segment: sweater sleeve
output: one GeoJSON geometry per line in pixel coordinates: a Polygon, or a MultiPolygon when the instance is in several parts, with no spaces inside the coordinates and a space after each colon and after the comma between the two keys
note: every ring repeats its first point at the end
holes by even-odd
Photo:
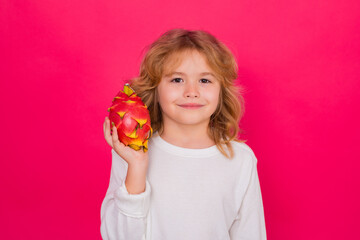
{"type": "Polygon", "coordinates": [[[233,240],[267,240],[266,233],[263,204],[260,186],[257,169],[257,160],[254,154],[252,154],[251,171],[249,182],[243,199],[237,215],[229,231],[230,239],[233,240]]]}
{"type": "Polygon", "coordinates": [[[104,240],[128,240],[126,239],[142,240],[146,240],[147,217],[150,206],[150,202],[151,186],[146,178],[146,186],[144,192],[137,194],[129,194],[126,188],[125,182],[128,166],[127,162],[123,159],[112,149],[112,162],[109,186],[101,206],[101,224],[100,229],[101,235],[104,240]]]}

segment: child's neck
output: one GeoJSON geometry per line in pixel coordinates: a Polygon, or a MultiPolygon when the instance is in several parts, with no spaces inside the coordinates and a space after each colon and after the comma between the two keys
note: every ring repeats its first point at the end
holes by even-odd
{"type": "Polygon", "coordinates": [[[208,136],[207,129],[195,128],[197,129],[190,128],[186,129],[168,129],[164,128],[164,130],[160,135],[162,139],[176,146],[187,148],[197,149],[208,148],[215,145],[215,142],[208,136]]]}

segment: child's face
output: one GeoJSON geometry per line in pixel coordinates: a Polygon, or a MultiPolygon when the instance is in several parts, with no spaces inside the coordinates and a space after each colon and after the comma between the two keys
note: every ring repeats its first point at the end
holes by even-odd
{"type": "Polygon", "coordinates": [[[202,124],[207,127],[210,117],[215,111],[219,102],[220,86],[220,82],[214,77],[216,76],[206,73],[214,73],[211,68],[207,65],[206,60],[201,54],[196,51],[192,51],[191,54],[185,54],[180,64],[173,72],[173,74],[163,76],[157,88],[159,98],[158,99],[161,107],[164,123],[165,124],[170,121],[173,123],[189,125],[202,124]],[[187,107],[182,105],[190,103],[193,104],[200,104],[200,107],[187,107]]]}

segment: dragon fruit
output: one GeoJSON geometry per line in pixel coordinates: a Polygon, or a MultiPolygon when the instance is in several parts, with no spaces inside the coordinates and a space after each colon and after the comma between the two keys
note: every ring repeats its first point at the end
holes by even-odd
{"type": "Polygon", "coordinates": [[[148,150],[148,141],[151,137],[153,133],[151,126],[151,122],[149,112],[146,105],[144,104],[139,96],[137,96],[133,89],[132,89],[127,82],[124,86],[123,91],[120,91],[115,97],[112,102],[112,106],[108,110],[109,114],[109,118],[112,124],[116,126],[119,139],[125,146],[128,146],[137,151],[141,149],[145,152],[148,150]]]}

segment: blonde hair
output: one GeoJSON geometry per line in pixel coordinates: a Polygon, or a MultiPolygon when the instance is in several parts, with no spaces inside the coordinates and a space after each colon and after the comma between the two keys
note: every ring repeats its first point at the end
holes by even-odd
{"type": "Polygon", "coordinates": [[[154,42],[149,46],[140,66],[140,73],[138,77],[130,79],[129,84],[148,107],[150,114],[153,132],[159,131],[160,135],[163,130],[163,124],[161,110],[158,101],[157,93],[156,89],[165,73],[174,68],[180,61],[180,55],[189,50],[195,50],[202,54],[206,57],[208,65],[213,70],[216,77],[220,82],[221,86],[219,101],[217,108],[210,118],[208,129],[208,134],[212,139],[221,153],[226,157],[232,159],[235,154],[230,141],[243,142],[247,141],[237,139],[238,134],[243,131],[239,128],[238,124],[244,113],[244,100],[241,94],[243,87],[234,85],[234,81],[238,78],[238,67],[235,58],[229,49],[208,32],[201,30],[194,30],[194,31],[176,28],[169,30],[163,34],[154,42]],[[226,153],[223,145],[227,146],[230,156],[226,153]]]}

